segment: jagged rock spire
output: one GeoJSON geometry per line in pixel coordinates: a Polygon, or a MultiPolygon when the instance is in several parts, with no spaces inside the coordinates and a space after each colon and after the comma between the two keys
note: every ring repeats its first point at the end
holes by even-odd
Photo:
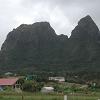
{"type": "Polygon", "coordinates": [[[99,35],[99,30],[97,26],[93,20],[88,14],[87,16],[81,19],[78,23],[78,24],[72,32],[71,37],[72,38],[86,39],[88,38],[89,39],[97,39],[99,35]]]}

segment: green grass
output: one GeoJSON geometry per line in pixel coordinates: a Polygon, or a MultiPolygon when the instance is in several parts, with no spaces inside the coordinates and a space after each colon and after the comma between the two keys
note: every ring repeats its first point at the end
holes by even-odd
{"type": "Polygon", "coordinates": [[[0,100],[22,100],[22,94],[23,96],[23,100],[63,100],[63,96],[56,95],[52,94],[44,94],[36,93],[38,94],[28,93],[19,94],[15,93],[9,93],[11,94],[7,93],[1,93],[0,96],[0,100]]]}
{"type": "MultiPolygon", "coordinates": [[[[63,100],[63,95],[61,94],[47,94],[35,93],[37,94],[33,93],[25,93],[21,94],[15,93],[0,93],[0,100],[58,100],[63,100]],[[23,99],[22,99],[22,95],[23,95],[23,99]]],[[[100,97],[100,93],[96,93],[94,94],[89,94],[91,95],[87,94],[75,94],[73,95],[74,94],[69,94],[68,96],[68,100],[98,100],[100,97]]]]}

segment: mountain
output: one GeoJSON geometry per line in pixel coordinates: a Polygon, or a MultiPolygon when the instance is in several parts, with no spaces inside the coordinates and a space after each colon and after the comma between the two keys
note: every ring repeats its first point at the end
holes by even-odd
{"type": "Polygon", "coordinates": [[[0,62],[1,66],[6,69],[6,68],[12,70],[10,69],[16,70],[17,68],[24,67],[30,68],[31,66],[44,65],[59,63],[61,59],[61,58],[59,57],[63,55],[59,52],[62,51],[62,48],[65,43],[64,44],[62,43],[68,40],[68,37],[64,35],[60,35],[58,36],[48,22],[38,22],[31,25],[27,25],[23,24],[9,33],[6,40],[5,41],[2,46],[0,54],[0,62]]]}
{"type": "Polygon", "coordinates": [[[78,23],[78,24],[73,31],[72,30],[71,36],[69,40],[69,43],[70,47],[69,48],[71,52],[70,53],[70,58],[74,65],[76,64],[76,66],[80,68],[81,64],[83,66],[83,70],[84,68],[94,70],[97,66],[97,70],[98,68],[100,69],[98,65],[100,64],[99,62],[100,56],[100,32],[97,26],[90,16],[89,15],[81,19],[78,23]]]}
{"type": "Polygon", "coordinates": [[[88,15],[80,20],[78,23],[78,24],[72,32],[70,37],[69,39],[66,35],[60,34],[62,35],[57,35],[54,30],[50,25],[48,22],[37,22],[31,25],[23,24],[18,27],[15,29],[14,29],[8,34],[6,39],[1,48],[0,55],[0,71],[5,71],[3,70],[10,71],[32,71],[30,72],[39,71],[46,71],[65,72],[70,72],[68,71],[75,72],[88,71],[92,72],[92,71],[96,72],[100,72],[100,66],[99,68],[100,62],[99,64],[100,56],[100,32],[97,26],[91,17],[88,15]]]}

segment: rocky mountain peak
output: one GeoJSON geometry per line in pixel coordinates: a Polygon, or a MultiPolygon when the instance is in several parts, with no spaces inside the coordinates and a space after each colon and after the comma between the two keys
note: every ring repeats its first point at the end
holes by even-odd
{"type": "Polygon", "coordinates": [[[37,34],[44,36],[56,36],[56,34],[54,30],[51,26],[49,22],[37,22],[33,24],[32,23],[32,28],[37,31],[37,34]]]}
{"type": "Polygon", "coordinates": [[[85,18],[80,19],[80,22],[79,20],[78,25],[82,25],[85,24],[83,25],[90,24],[91,22],[94,23],[93,18],[92,20],[91,16],[88,15],[84,17],[85,18]]]}
{"type": "Polygon", "coordinates": [[[38,44],[39,42],[48,41],[54,40],[57,36],[54,30],[49,23],[50,22],[37,22],[33,24],[22,24],[18,27],[15,29],[14,29],[10,32],[9,33],[7,36],[7,37],[1,48],[3,50],[10,48],[13,48],[13,46],[17,46],[19,43],[20,45],[23,44],[33,42],[33,43],[38,44]]]}
{"type": "Polygon", "coordinates": [[[96,39],[99,37],[99,33],[98,35],[99,31],[99,30],[97,26],[93,20],[88,14],[87,16],[81,19],[78,23],[78,24],[72,32],[71,38],[79,38],[84,39],[88,38],[89,40],[89,38],[96,39]]]}

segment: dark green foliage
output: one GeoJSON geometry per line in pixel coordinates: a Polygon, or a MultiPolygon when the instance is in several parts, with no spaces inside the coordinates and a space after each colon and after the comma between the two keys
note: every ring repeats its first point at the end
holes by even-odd
{"type": "Polygon", "coordinates": [[[33,82],[31,81],[25,81],[25,82],[22,87],[23,87],[23,91],[33,92],[33,82]]]}
{"type": "Polygon", "coordinates": [[[18,81],[19,84],[23,85],[25,81],[24,78],[20,78],[18,81]]]}
{"type": "Polygon", "coordinates": [[[36,92],[40,91],[44,84],[33,81],[28,81],[30,80],[26,81],[22,84],[22,87],[23,91],[32,92],[36,92]]]}

